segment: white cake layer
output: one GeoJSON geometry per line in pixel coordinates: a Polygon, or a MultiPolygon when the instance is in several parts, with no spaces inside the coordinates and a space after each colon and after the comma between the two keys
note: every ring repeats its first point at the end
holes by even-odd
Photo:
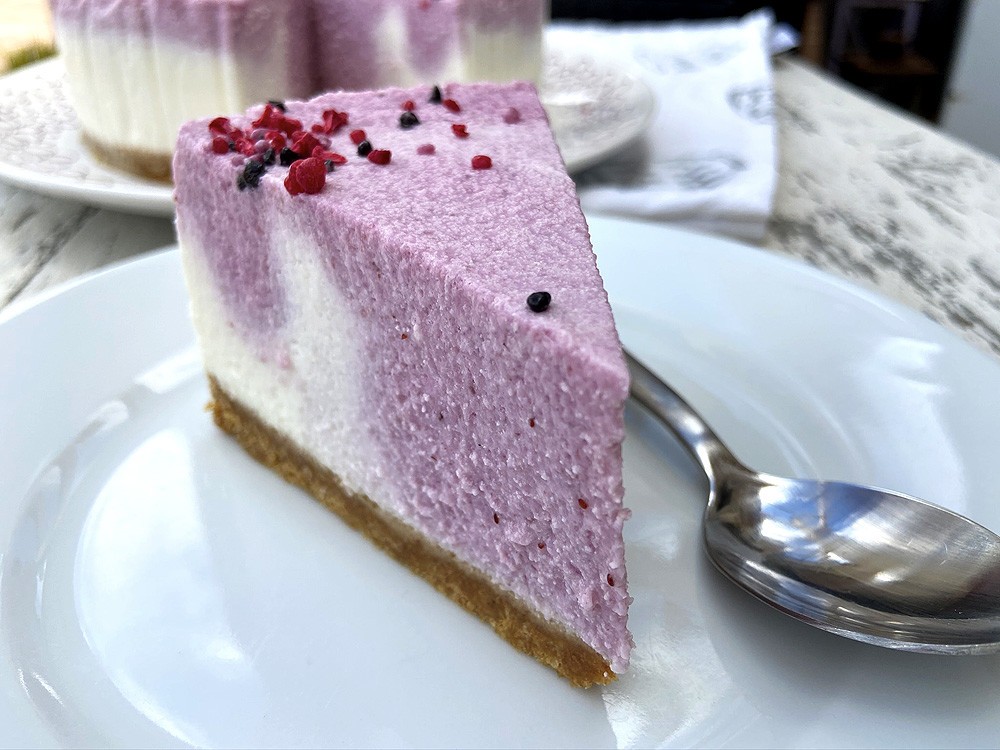
{"type": "Polygon", "coordinates": [[[198,333],[206,371],[215,376],[227,393],[256,413],[266,424],[281,425],[286,437],[337,474],[348,491],[364,493],[381,506],[399,512],[381,465],[382,461],[361,426],[359,385],[356,374],[360,371],[354,316],[315,255],[301,251],[303,240],[287,226],[275,225],[271,239],[277,274],[286,290],[290,313],[281,341],[257,352],[228,317],[203,251],[195,238],[178,226],[194,325],[198,333]]]}
{"type": "Polygon", "coordinates": [[[288,91],[285,31],[277,28],[273,39],[256,51],[253,65],[231,54],[196,48],[178,41],[146,38],[128,34],[77,28],[71,25],[57,26],[58,46],[63,57],[73,105],[85,131],[103,144],[167,155],[173,152],[180,124],[188,120],[243,110],[253,104],[271,99],[288,91]]]}
{"type": "Polygon", "coordinates": [[[378,27],[378,59],[381,66],[381,78],[377,86],[399,86],[406,87],[434,82],[454,82],[536,80],[541,69],[541,25],[534,35],[525,34],[519,26],[509,30],[490,33],[472,28],[462,29],[453,53],[435,70],[417,70],[409,63],[410,51],[404,11],[400,6],[388,9],[378,27]]]}

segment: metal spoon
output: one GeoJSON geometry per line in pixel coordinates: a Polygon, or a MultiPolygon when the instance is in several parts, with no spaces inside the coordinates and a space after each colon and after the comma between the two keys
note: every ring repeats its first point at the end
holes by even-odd
{"type": "Polygon", "coordinates": [[[709,480],[709,496],[703,526],[707,554],[722,573],[766,603],[798,619],[838,635],[881,646],[911,651],[956,654],[982,654],[1000,650],[1000,537],[973,521],[917,498],[877,488],[841,483],[786,478],[755,472],[740,462],[702,419],[681,397],[626,351],[632,381],[630,394],[673,432],[698,461],[709,480]]]}

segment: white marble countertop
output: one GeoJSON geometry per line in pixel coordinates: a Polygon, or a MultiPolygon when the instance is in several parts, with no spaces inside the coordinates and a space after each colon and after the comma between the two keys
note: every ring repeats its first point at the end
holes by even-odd
{"type": "MultiPolygon", "coordinates": [[[[930,316],[985,351],[1000,354],[1000,163],[869,97],[794,58],[777,59],[774,76],[778,126],[779,176],[772,219],[761,251],[794,256],[827,271],[857,281],[930,316]]],[[[170,220],[127,214],[48,197],[0,184],[0,308],[27,301],[40,291],[84,273],[174,243],[174,231],[170,220]]]]}

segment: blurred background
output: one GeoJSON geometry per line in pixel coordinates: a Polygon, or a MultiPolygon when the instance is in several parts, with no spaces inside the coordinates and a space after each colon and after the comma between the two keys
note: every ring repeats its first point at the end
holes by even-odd
{"type": "MultiPolygon", "coordinates": [[[[771,7],[777,20],[788,24],[800,33],[800,45],[797,54],[849,82],[996,156],[1000,154],[1000,55],[994,36],[1000,25],[1000,0],[775,0],[766,3],[753,0],[552,0],[552,18],[627,22],[738,17],[762,7],[771,7]]],[[[52,43],[47,0],[0,0],[0,71],[35,59],[52,43]]]]}
{"type": "Polygon", "coordinates": [[[762,7],[772,7],[777,20],[793,27],[802,35],[798,54],[851,83],[926,120],[996,156],[1000,156],[1000,55],[994,35],[1000,27],[1000,3],[995,0],[776,0],[767,3],[750,0],[553,0],[553,16],[624,21],[689,19],[740,16],[762,7]]]}

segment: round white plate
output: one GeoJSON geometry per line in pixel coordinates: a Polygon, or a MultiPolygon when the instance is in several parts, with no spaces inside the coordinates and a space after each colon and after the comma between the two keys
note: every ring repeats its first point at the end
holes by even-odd
{"type": "MultiPolygon", "coordinates": [[[[78,122],[68,100],[62,60],[56,57],[0,77],[0,171],[0,180],[42,193],[129,212],[167,216],[173,216],[172,186],[144,179],[105,166],[95,160],[81,142],[78,122]]],[[[568,170],[575,173],[602,160],[645,131],[653,113],[654,97],[647,84],[636,75],[554,45],[549,45],[539,90],[568,170]]]]}
{"type": "MultiPolygon", "coordinates": [[[[194,348],[177,252],[170,249],[64,287],[0,323],[0,478],[0,746],[144,746],[683,747],[988,747],[1000,738],[1000,657],[941,657],[888,651],[818,631],[758,603],[720,577],[703,555],[698,527],[706,489],[692,462],[640,412],[630,407],[625,455],[626,500],[635,515],[625,527],[636,649],[631,671],[605,690],[580,691],[499,640],[484,626],[383,556],[314,502],[258,465],[213,427],[201,408],[208,397],[194,348]]],[[[928,497],[999,530],[1000,365],[917,314],[834,278],[752,248],[655,226],[592,218],[592,233],[624,342],[687,395],[742,457],[762,469],[872,482],[928,497]]]]}

